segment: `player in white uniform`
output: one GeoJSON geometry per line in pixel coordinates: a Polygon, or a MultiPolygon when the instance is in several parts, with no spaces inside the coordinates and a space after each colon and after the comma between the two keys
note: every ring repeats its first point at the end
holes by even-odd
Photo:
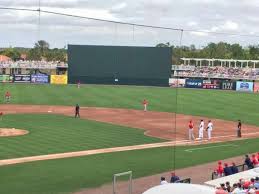
{"type": "Polygon", "coordinates": [[[202,119],[199,126],[199,139],[202,140],[203,138],[204,126],[204,122],[202,119]]]}
{"type": "Polygon", "coordinates": [[[211,135],[213,128],[213,124],[211,120],[209,120],[207,128],[208,138],[209,141],[211,139],[211,135]]]}

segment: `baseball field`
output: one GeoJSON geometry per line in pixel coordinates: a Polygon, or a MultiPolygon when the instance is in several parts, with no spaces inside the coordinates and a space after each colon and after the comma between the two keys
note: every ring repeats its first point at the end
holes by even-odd
{"type": "Polygon", "coordinates": [[[80,89],[73,85],[60,86],[48,85],[2,84],[1,88],[0,111],[5,114],[0,122],[0,128],[21,129],[26,130],[28,134],[10,137],[0,137],[0,193],[7,194],[24,194],[49,193],[53,194],[72,193],[85,188],[98,187],[106,183],[111,183],[112,175],[116,173],[132,170],[135,178],[151,175],[171,170],[173,167],[182,168],[241,155],[258,151],[259,139],[258,94],[232,92],[216,90],[179,89],[151,87],[82,85],[80,89]],[[197,132],[198,119],[210,119],[214,122],[213,141],[204,143],[186,144],[187,128],[189,119],[194,119],[197,132]],[[236,120],[242,119],[244,139],[236,140],[235,136],[236,120]],[[81,119],[74,119],[74,106],[78,103],[81,108],[81,119]],[[4,91],[10,91],[12,96],[10,105],[4,102],[4,91]],[[149,101],[148,112],[144,112],[141,103],[144,98],[149,101]],[[176,139],[178,145],[174,151],[171,142],[176,139]],[[231,141],[235,146],[228,146],[231,141]],[[44,155],[41,159],[36,157],[44,155]],[[191,159],[186,159],[186,154],[191,159]],[[187,152],[191,149],[196,151],[187,152]]]}

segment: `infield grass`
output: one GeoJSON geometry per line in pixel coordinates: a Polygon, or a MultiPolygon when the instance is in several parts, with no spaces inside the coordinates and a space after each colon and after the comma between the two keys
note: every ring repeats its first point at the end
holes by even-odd
{"type": "Polygon", "coordinates": [[[4,127],[21,129],[25,129],[29,131],[29,134],[23,136],[11,137],[0,137],[0,159],[14,158],[28,156],[49,154],[85,150],[124,146],[160,142],[165,141],[160,139],[149,137],[144,135],[144,130],[137,129],[120,126],[104,123],[80,119],[76,119],[72,117],[57,115],[19,114],[14,115],[5,115],[3,119],[0,123],[0,128],[4,127]]]}

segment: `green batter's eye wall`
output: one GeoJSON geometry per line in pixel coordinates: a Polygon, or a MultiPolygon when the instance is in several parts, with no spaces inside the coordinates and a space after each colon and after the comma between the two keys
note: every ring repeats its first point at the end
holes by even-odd
{"type": "Polygon", "coordinates": [[[152,47],[138,47],[116,46],[100,46],[78,45],[68,45],[68,63],[69,67],[68,74],[69,83],[73,84],[78,82],[88,84],[109,84],[132,85],[162,86],[167,86],[171,71],[172,50],[170,48],[152,47]]]}

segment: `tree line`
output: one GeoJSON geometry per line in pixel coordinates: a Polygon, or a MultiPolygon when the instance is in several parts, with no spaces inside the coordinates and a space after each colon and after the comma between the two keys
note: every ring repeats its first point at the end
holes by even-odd
{"type": "Polygon", "coordinates": [[[35,43],[33,48],[21,48],[17,47],[11,48],[6,48],[0,49],[0,55],[4,55],[9,57],[10,58],[14,61],[20,60],[22,59],[22,55],[26,55],[26,60],[31,60],[38,61],[42,60],[51,61],[56,61],[67,62],[67,51],[65,48],[59,49],[61,48],[55,48],[51,49],[49,43],[43,40],[39,40],[39,41],[35,43]]]}
{"type": "Polygon", "coordinates": [[[239,44],[235,43],[236,44],[231,44],[224,42],[214,43],[210,43],[205,46],[201,48],[196,48],[195,45],[185,46],[180,46],[182,47],[172,45],[168,42],[169,43],[162,43],[155,45],[158,47],[168,47],[172,48],[172,58],[173,64],[180,64],[181,62],[180,58],[184,57],[189,58],[205,58],[226,59],[230,59],[259,60],[259,45],[251,45],[247,47],[244,47],[239,44]]]}

